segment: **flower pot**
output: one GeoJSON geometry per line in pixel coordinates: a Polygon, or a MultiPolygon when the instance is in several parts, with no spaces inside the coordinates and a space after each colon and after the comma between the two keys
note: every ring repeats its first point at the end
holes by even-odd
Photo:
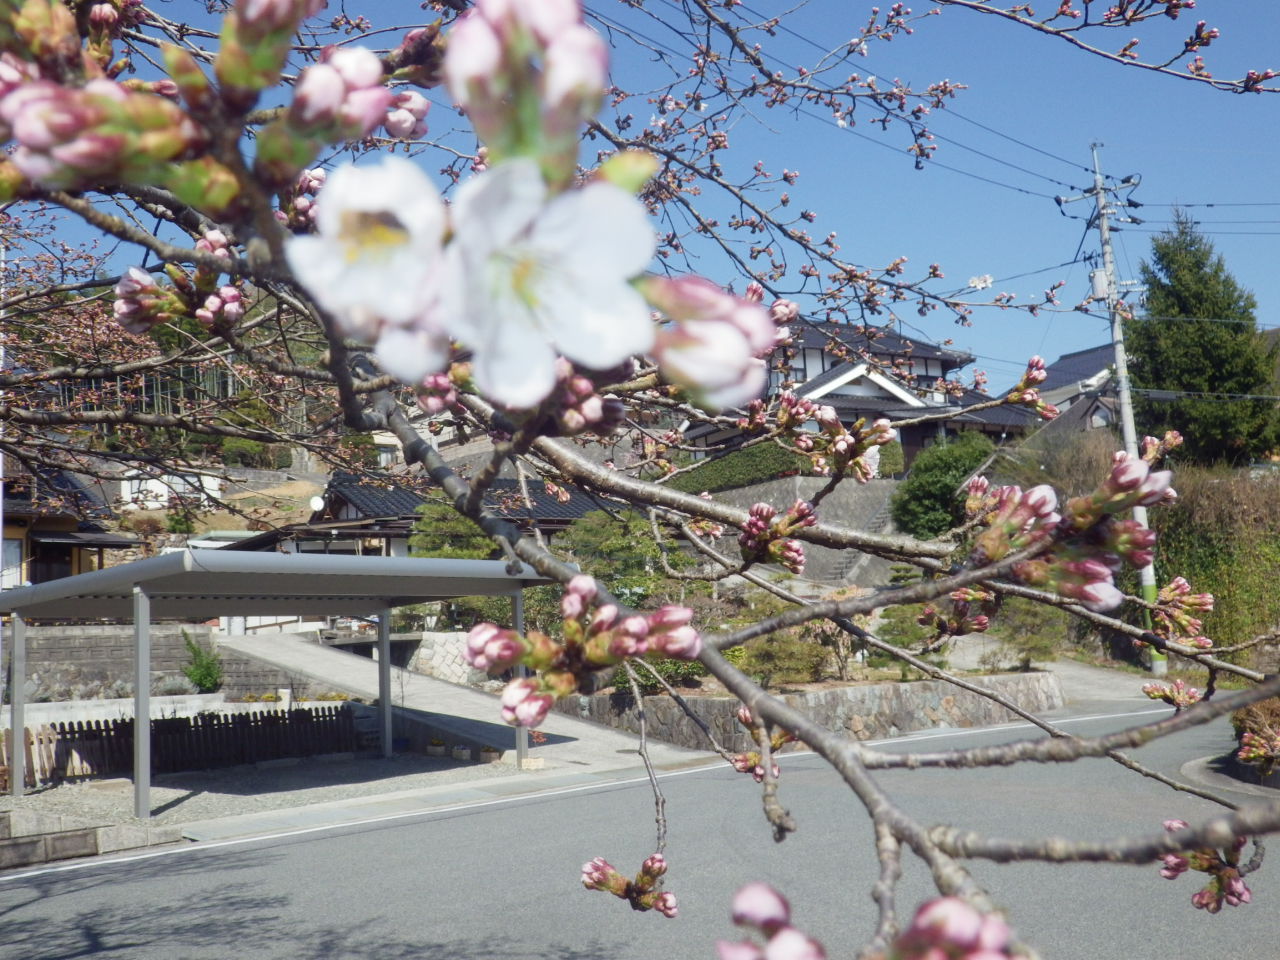
{"type": "Polygon", "coordinates": [[[499,762],[502,757],[502,751],[491,751],[481,750],[478,755],[480,762],[485,763],[492,763],[499,762]]]}
{"type": "Polygon", "coordinates": [[[426,755],[434,757],[444,757],[447,753],[447,746],[443,744],[428,744],[426,748],[426,755]]]}
{"type": "Polygon", "coordinates": [[[472,758],[472,752],[470,747],[460,745],[452,747],[451,755],[454,760],[461,761],[470,761],[472,758]]]}

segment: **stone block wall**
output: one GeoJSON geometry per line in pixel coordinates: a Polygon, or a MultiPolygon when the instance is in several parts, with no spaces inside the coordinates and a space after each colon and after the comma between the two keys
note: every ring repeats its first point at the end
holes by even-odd
{"type": "MultiPolygon", "coordinates": [[[[815,723],[858,740],[880,739],[922,729],[984,726],[1015,720],[1016,716],[985,698],[940,681],[920,681],[835,688],[781,696],[782,700],[814,719],[815,723]]],[[[1037,713],[1062,707],[1064,700],[1059,679],[1050,672],[985,676],[976,683],[1004,695],[1022,708],[1037,713]]],[[[566,697],[555,705],[556,711],[634,733],[640,732],[633,698],[623,694],[566,697]]],[[[665,696],[644,698],[648,735],[665,742],[696,749],[708,748],[701,732],[676,703],[665,696]]],[[[723,746],[735,752],[754,748],[735,716],[740,702],[729,697],[691,697],[686,700],[723,746]]]]}
{"type": "Polygon", "coordinates": [[[487,675],[470,667],[464,657],[467,633],[462,632],[423,632],[421,636],[421,642],[408,664],[408,669],[452,683],[476,685],[488,679],[487,675]]]}
{"type": "MultiPolygon", "coordinates": [[[[132,694],[134,637],[132,625],[50,625],[28,627],[26,695],[29,701],[91,699],[106,696],[124,696],[132,694]]],[[[203,625],[158,624],[151,628],[151,673],[153,691],[163,679],[185,680],[181,669],[190,662],[183,637],[184,630],[201,645],[208,647],[211,628],[203,625]]],[[[6,668],[11,654],[11,644],[6,642],[4,652],[6,668]]]]}

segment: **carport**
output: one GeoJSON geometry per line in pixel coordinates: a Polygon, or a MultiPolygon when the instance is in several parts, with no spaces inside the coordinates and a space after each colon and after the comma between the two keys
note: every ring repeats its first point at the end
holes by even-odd
{"type": "MultiPolygon", "coordinates": [[[[11,780],[14,796],[23,793],[25,776],[25,751],[21,748],[24,725],[26,665],[26,624],[32,620],[110,620],[134,624],[134,784],[135,816],[150,817],[151,730],[141,719],[150,717],[151,627],[153,620],[202,621],[224,616],[292,615],[378,617],[379,732],[383,756],[391,756],[390,612],[397,607],[465,596],[511,596],[515,628],[522,629],[522,590],[550,582],[526,566],[510,573],[505,561],[267,553],[209,550],[186,550],[31,586],[17,588],[0,593],[0,613],[12,614],[12,698],[9,728],[13,753],[11,780]]],[[[528,742],[518,737],[520,749],[528,742]]]]}

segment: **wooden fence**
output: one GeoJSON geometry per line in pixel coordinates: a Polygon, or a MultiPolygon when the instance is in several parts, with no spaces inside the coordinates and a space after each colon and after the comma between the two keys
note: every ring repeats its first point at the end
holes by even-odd
{"type": "MultiPolygon", "coordinates": [[[[156,774],[215,768],[285,758],[355,751],[356,739],[352,711],[345,704],[318,708],[227,714],[206,713],[193,717],[152,719],[151,725],[152,772],[156,774]]],[[[130,773],[133,767],[133,719],[48,724],[25,730],[26,783],[28,787],[71,779],[130,773]]],[[[12,746],[7,729],[0,744],[0,791],[8,791],[12,746]]]]}

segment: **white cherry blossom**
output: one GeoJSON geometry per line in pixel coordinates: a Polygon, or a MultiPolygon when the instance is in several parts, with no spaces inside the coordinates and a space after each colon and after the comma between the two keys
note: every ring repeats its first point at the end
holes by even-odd
{"type": "Polygon", "coordinates": [[[474,351],[474,377],[481,393],[506,406],[524,409],[538,404],[554,387],[557,352],[587,367],[603,370],[652,347],[655,331],[646,302],[627,281],[649,265],[657,242],[645,209],[635,197],[608,183],[598,182],[550,198],[536,162],[517,158],[498,165],[462,184],[451,207],[454,236],[446,254],[448,283],[442,292],[439,319],[447,332],[474,351]]]}
{"type": "Polygon", "coordinates": [[[346,333],[374,340],[382,325],[413,326],[421,323],[436,295],[442,265],[441,246],[446,217],[445,208],[434,185],[423,171],[407,159],[388,157],[379,164],[341,167],[330,174],[318,198],[317,234],[290,238],[286,246],[286,258],[296,278],[320,306],[335,316],[346,333]]]}

